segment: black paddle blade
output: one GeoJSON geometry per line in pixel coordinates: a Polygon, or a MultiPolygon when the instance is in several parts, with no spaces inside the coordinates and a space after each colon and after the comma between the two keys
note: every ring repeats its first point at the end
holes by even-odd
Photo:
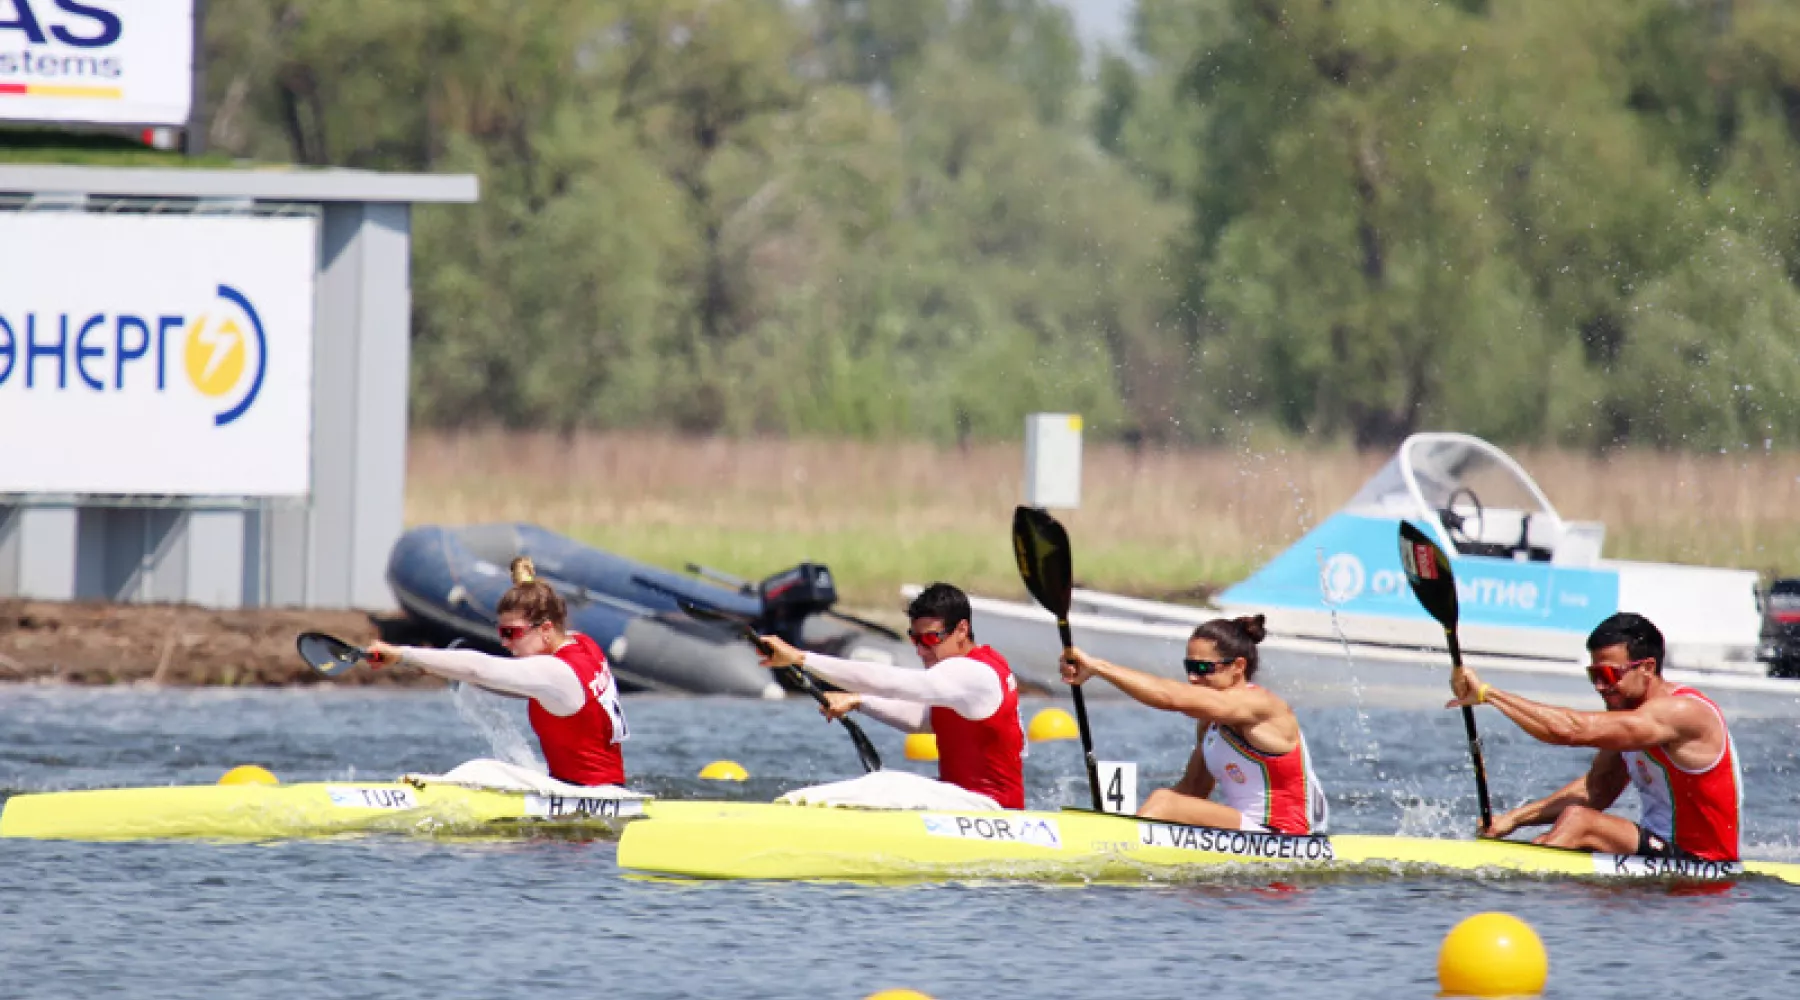
{"type": "Polygon", "coordinates": [[[1402,566],[1415,597],[1430,615],[1446,630],[1455,630],[1458,618],[1458,604],[1455,583],[1449,561],[1442,549],[1411,523],[1403,520],[1399,526],[1399,552],[1402,566]]]}
{"type": "Polygon", "coordinates": [[[326,677],[337,677],[347,672],[366,657],[363,650],[333,636],[317,632],[304,632],[297,637],[296,646],[300,656],[314,669],[326,677]]]}
{"type": "Polygon", "coordinates": [[[1015,512],[1012,536],[1015,555],[1022,580],[1037,602],[1060,621],[1067,619],[1072,597],[1072,556],[1068,535],[1063,526],[1045,510],[1020,505],[1015,512]]]}

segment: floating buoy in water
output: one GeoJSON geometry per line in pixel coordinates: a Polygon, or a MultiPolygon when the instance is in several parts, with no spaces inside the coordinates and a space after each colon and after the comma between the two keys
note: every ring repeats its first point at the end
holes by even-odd
{"type": "Polygon", "coordinates": [[[717,760],[706,765],[699,772],[698,777],[702,779],[740,781],[747,779],[748,773],[741,765],[734,761],[726,760],[717,760]]]}
{"type": "Polygon", "coordinates": [[[219,778],[217,784],[222,785],[278,785],[279,781],[273,773],[259,765],[247,764],[237,766],[229,770],[219,778]]]}
{"type": "Polygon", "coordinates": [[[1040,742],[1075,739],[1079,739],[1079,729],[1073,717],[1063,709],[1052,707],[1040,710],[1031,719],[1028,729],[1029,739],[1033,742],[1040,742]]]}
{"type": "MultiPolygon", "coordinates": [[[[929,995],[909,989],[900,988],[883,990],[868,996],[865,1000],[934,1000],[929,995]]],[[[931,735],[929,734],[914,734],[918,735],[931,735]]]]}
{"type": "Polygon", "coordinates": [[[907,735],[904,742],[904,755],[908,760],[923,761],[935,761],[939,759],[939,754],[934,733],[913,733],[907,735]]]}
{"type": "Polygon", "coordinates": [[[1548,962],[1543,944],[1533,929],[1519,918],[1500,912],[1485,912],[1466,918],[1452,929],[1442,943],[1438,963],[1438,974],[1442,996],[1471,997],[1536,996],[1541,994],[1547,980],[1548,962]]]}

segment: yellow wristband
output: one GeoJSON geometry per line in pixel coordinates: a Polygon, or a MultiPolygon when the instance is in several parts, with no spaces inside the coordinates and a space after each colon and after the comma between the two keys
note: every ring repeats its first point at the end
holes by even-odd
{"type": "Polygon", "coordinates": [[[1486,704],[1488,693],[1493,685],[1484,683],[1478,690],[1476,700],[1477,704],[1486,704]]]}

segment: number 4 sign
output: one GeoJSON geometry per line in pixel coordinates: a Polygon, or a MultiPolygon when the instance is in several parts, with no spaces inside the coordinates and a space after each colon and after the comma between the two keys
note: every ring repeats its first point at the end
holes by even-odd
{"type": "Polygon", "coordinates": [[[1105,812],[1126,815],[1134,814],[1138,808],[1137,771],[1135,762],[1100,761],[1097,766],[1102,792],[1102,807],[1105,812]]]}

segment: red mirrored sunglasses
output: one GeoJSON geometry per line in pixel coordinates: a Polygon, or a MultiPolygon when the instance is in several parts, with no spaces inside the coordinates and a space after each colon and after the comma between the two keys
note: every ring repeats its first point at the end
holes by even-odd
{"type": "Polygon", "coordinates": [[[1644,664],[1653,662],[1653,658],[1644,658],[1621,665],[1606,663],[1591,664],[1586,669],[1591,683],[1595,685],[1616,686],[1627,672],[1644,664]]]}
{"type": "Polygon", "coordinates": [[[916,632],[910,629],[906,633],[914,645],[926,648],[933,648],[937,646],[947,638],[953,630],[933,630],[922,632],[916,632]]]}
{"type": "Polygon", "coordinates": [[[501,625],[496,628],[501,639],[506,642],[512,642],[516,641],[529,631],[545,623],[541,621],[528,625],[501,625]]]}

